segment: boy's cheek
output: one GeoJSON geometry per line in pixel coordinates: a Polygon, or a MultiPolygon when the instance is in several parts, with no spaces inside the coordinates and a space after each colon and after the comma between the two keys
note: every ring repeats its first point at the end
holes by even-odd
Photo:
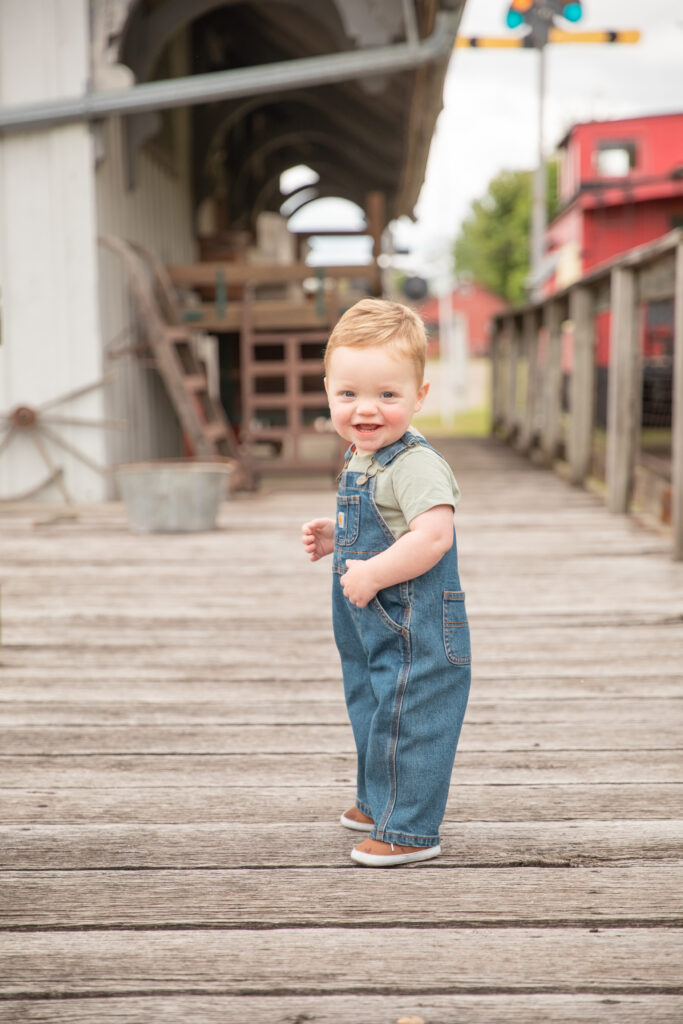
{"type": "Polygon", "coordinates": [[[384,409],[384,417],[385,423],[389,426],[399,426],[405,423],[406,419],[410,420],[410,415],[409,410],[401,406],[392,406],[384,409]]]}

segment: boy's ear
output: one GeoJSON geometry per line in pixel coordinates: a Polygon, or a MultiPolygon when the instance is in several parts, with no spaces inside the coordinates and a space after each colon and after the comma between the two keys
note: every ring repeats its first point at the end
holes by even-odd
{"type": "Polygon", "coordinates": [[[325,376],[323,380],[326,393],[327,394],[329,394],[327,377],[325,376]]]}
{"type": "Polygon", "coordinates": [[[430,385],[430,381],[424,381],[417,393],[417,399],[414,412],[420,411],[423,405],[425,399],[429,391],[430,385]]]}

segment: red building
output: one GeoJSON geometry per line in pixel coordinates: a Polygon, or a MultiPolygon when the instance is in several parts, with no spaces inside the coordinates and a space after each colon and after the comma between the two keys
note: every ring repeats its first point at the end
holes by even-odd
{"type": "Polygon", "coordinates": [[[547,229],[546,250],[555,269],[546,283],[546,295],[571,283],[589,270],[629,249],[662,236],[674,228],[683,226],[683,113],[576,124],[561,142],[560,191],[561,211],[547,229]]]}
{"type": "MultiPolygon", "coordinates": [[[[550,273],[543,286],[546,296],[568,285],[597,266],[636,246],[649,242],[683,225],[683,113],[579,124],[574,126],[560,144],[561,154],[559,191],[562,208],[546,232],[546,255],[550,273]]],[[[659,411],[670,403],[670,391],[673,339],[673,303],[668,300],[643,307],[644,402],[644,425],[664,425],[659,411]]],[[[596,357],[598,396],[598,422],[604,426],[606,373],[609,362],[609,313],[596,316],[596,357]]]]}
{"type": "MultiPolygon", "coordinates": [[[[490,345],[491,320],[496,314],[509,307],[506,300],[475,282],[467,280],[461,280],[456,283],[451,295],[451,308],[454,316],[460,315],[464,318],[469,356],[483,356],[488,354],[490,345]]],[[[431,298],[420,306],[418,310],[427,327],[430,340],[429,356],[438,354],[439,313],[439,298],[431,298]]]]}

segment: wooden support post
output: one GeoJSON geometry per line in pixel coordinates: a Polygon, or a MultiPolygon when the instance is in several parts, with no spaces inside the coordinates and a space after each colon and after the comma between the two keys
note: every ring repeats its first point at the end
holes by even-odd
{"type": "Polygon", "coordinates": [[[491,372],[491,412],[490,433],[494,435],[504,420],[504,412],[503,397],[501,392],[502,376],[501,354],[502,346],[502,330],[500,321],[494,320],[490,348],[491,372]]]}
{"type": "Polygon", "coordinates": [[[607,503],[611,512],[628,513],[633,490],[637,448],[641,422],[642,388],[642,363],[639,340],[636,277],[634,269],[618,266],[611,273],[611,325],[607,407],[607,459],[606,463],[607,503]]]}
{"type": "Polygon", "coordinates": [[[672,432],[672,512],[673,534],[673,557],[677,560],[683,560],[683,240],[677,244],[676,253],[674,297],[674,354],[672,411],[673,415],[672,432]]]}
{"type": "Polygon", "coordinates": [[[590,470],[592,439],[594,395],[594,304],[592,292],[589,287],[578,285],[570,292],[570,318],[573,324],[573,362],[570,386],[570,410],[569,449],[570,480],[572,484],[582,485],[590,470]]]}
{"type": "Polygon", "coordinates": [[[508,371],[505,419],[505,440],[514,440],[518,432],[517,399],[518,357],[521,342],[517,322],[513,316],[508,321],[508,371]]]}
{"type": "Polygon", "coordinates": [[[522,333],[522,345],[526,362],[526,391],[524,408],[520,417],[520,431],[518,447],[521,452],[528,454],[533,446],[536,418],[538,380],[539,376],[538,369],[539,341],[538,320],[536,310],[524,313],[522,333]]]}
{"type": "Polygon", "coordinates": [[[386,223],[386,201],[385,194],[380,191],[368,192],[366,199],[366,216],[368,227],[368,232],[373,240],[373,256],[374,272],[372,285],[374,294],[380,296],[382,292],[381,272],[378,261],[382,251],[382,236],[386,223]]]}
{"type": "Polygon", "coordinates": [[[543,384],[543,404],[544,412],[543,419],[542,448],[546,462],[552,464],[557,455],[560,440],[562,375],[561,356],[562,334],[562,307],[559,301],[549,301],[544,308],[544,326],[547,333],[546,342],[546,355],[543,384]]]}

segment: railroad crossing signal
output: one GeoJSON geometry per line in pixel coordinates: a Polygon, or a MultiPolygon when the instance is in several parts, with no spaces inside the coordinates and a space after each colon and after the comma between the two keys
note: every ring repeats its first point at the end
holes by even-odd
{"type": "Polygon", "coordinates": [[[581,18],[583,13],[581,3],[576,0],[511,0],[506,19],[508,27],[514,29],[526,24],[530,30],[528,36],[531,40],[530,45],[541,47],[548,43],[550,30],[554,25],[556,16],[560,16],[570,22],[578,22],[581,18]]]}
{"type": "Polygon", "coordinates": [[[456,37],[455,48],[533,48],[539,53],[538,102],[538,163],[534,177],[532,211],[531,256],[532,272],[530,282],[534,291],[538,288],[542,272],[546,223],[545,204],[546,183],[545,179],[543,133],[545,82],[545,49],[548,43],[637,43],[641,38],[638,30],[574,32],[562,30],[554,23],[557,17],[576,24],[584,16],[581,0],[510,0],[505,23],[511,28],[527,27],[528,31],[523,36],[509,37],[456,37]]]}
{"type": "Polygon", "coordinates": [[[456,37],[456,48],[530,48],[541,49],[550,43],[637,43],[641,34],[635,30],[615,31],[611,30],[580,32],[566,31],[557,25],[556,19],[561,18],[571,23],[577,23],[583,16],[583,7],[580,0],[511,0],[506,17],[506,23],[509,28],[514,29],[526,26],[528,30],[524,35],[512,37],[456,37]]]}

